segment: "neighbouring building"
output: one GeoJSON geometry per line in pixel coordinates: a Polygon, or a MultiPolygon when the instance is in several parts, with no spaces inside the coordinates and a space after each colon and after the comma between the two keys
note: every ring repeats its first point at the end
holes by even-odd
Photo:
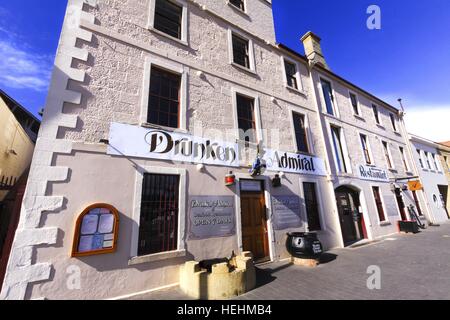
{"type": "Polygon", "coordinates": [[[442,188],[440,189],[444,192],[442,193],[447,213],[450,219],[450,189],[449,191],[450,185],[450,141],[446,142],[438,143],[438,152],[441,163],[442,168],[444,171],[447,178],[448,189],[442,188]]]}
{"type": "Polygon", "coordinates": [[[252,251],[256,261],[275,261],[290,257],[285,248],[286,234],[291,231],[316,231],[325,248],[342,247],[363,238],[372,239],[395,232],[397,220],[409,218],[403,207],[414,201],[403,185],[415,175],[403,125],[401,112],[331,72],[326,65],[317,36],[309,32],[303,39],[307,58],[276,42],[270,0],[109,0],[69,0],[44,114],[22,209],[20,222],[1,295],[2,299],[95,299],[120,297],[178,284],[179,266],[186,261],[229,257],[233,252],[252,251]]]}
{"type": "Polygon", "coordinates": [[[28,170],[31,162],[34,146],[39,128],[40,121],[16,101],[9,96],[4,91],[0,90],[0,288],[1,288],[12,243],[20,213],[20,206],[22,201],[23,189],[26,182],[28,170]]]}
{"type": "Polygon", "coordinates": [[[448,182],[447,177],[441,162],[439,151],[439,144],[424,138],[411,134],[410,135],[410,140],[413,151],[414,160],[420,172],[420,177],[423,188],[426,201],[429,212],[427,218],[432,224],[438,224],[446,221],[450,218],[445,205],[448,192],[448,182]]]}

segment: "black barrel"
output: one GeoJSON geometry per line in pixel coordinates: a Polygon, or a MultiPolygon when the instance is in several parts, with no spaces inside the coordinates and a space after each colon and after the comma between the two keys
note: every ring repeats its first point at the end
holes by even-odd
{"type": "Polygon", "coordinates": [[[321,243],[317,237],[317,234],[312,232],[296,232],[287,234],[286,247],[288,252],[294,257],[299,258],[312,259],[316,259],[320,257],[323,252],[323,248],[321,243]]]}

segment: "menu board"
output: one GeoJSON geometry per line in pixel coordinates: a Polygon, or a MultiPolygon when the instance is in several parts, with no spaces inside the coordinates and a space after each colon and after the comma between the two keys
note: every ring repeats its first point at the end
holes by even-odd
{"type": "Polygon", "coordinates": [[[273,220],[273,225],[275,230],[282,230],[290,228],[297,228],[302,226],[302,221],[300,213],[300,200],[298,196],[272,196],[272,204],[273,212],[272,216],[273,220]]]}

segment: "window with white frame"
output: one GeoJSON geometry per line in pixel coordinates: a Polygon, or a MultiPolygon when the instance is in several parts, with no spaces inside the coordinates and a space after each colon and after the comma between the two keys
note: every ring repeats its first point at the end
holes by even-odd
{"type": "Polygon", "coordinates": [[[361,116],[360,111],[358,99],[356,94],[351,92],[349,94],[350,98],[350,102],[352,107],[353,114],[357,116],[361,116]]]}
{"type": "Polygon", "coordinates": [[[397,122],[396,118],[394,114],[390,113],[390,118],[393,130],[395,131],[393,132],[398,132],[397,126],[397,122]]]}
{"type": "Polygon", "coordinates": [[[420,149],[416,149],[416,151],[418,154],[419,163],[422,169],[426,169],[425,168],[422,155],[422,151],[420,149]]]}
{"type": "Polygon", "coordinates": [[[261,122],[259,106],[259,100],[258,96],[244,90],[238,90],[232,89],[234,114],[235,122],[235,126],[238,130],[236,137],[237,140],[245,142],[246,148],[252,144],[257,144],[262,139],[261,126],[261,122]]]}
{"type": "Polygon", "coordinates": [[[334,126],[331,126],[331,134],[335,158],[337,166],[337,170],[342,173],[346,173],[349,172],[349,167],[346,162],[346,151],[343,142],[342,128],[334,126]]]}
{"type": "Polygon", "coordinates": [[[308,140],[307,129],[306,124],[306,120],[304,115],[296,112],[292,112],[293,121],[294,125],[294,130],[296,141],[297,151],[300,152],[309,153],[310,151],[308,140]]]}
{"type": "Polygon", "coordinates": [[[360,133],[360,137],[361,145],[365,161],[367,165],[369,165],[373,164],[371,154],[370,148],[367,135],[361,134],[360,133]]]}
{"type": "Polygon", "coordinates": [[[410,170],[408,162],[406,158],[406,155],[403,147],[400,146],[399,149],[402,159],[404,168],[406,172],[409,172],[410,170]]]}
{"type": "Polygon", "coordinates": [[[230,63],[235,66],[246,69],[245,70],[255,72],[255,63],[254,56],[253,41],[239,33],[230,29],[228,34],[229,40],[229,51],[230,63]]]}
{"type": "Polygon", "coordinates": [[[285,58],[283,58],[284,67],[285,75],[285,83],[287,87],[299,90],[301,89],[300,77],[298,67],[296,63],[285,58]]]}
{"type": "Polygon", "coordinates": [[[245,0],[228,0],[228,3],[234,7],[244,12],[246,12],[246,7],[245,0]]]}
{"type": "Polygon", "coordinates": [[[389,169],[394,169],[394,165],[392,159],[388,142],[384,141],[382,141],[382,145],[386,161],[387,165],[389,169]]]}
{"type": "Polygon", "coordinates": [[[332,87],[331,82],[321,78],[321,83],[323,96],[326,109],[326,112],[331,115],[336,116],[335,99],[332,87]]]}
{"type": "Polygon", "coordinates": [[[187,44],[187,6],[185,0],[150,0],[150,13],[148,25],[150,29],[174,39],[181,41],[183,43],[187,44]]]}
{"type": "Polygon", "coordinates": [[[433,170],[431,164],[432,163],[430,153],[426,151],[423,153],[425,153],[426,163],[427,161],[427,166],[429,170],[433,170]]]}
{"type": "Polygon", "coordinates": [[[374,104],[372,104],[372,108],[374,116],[376,123],[376,124],[381,125],[380,117],[379,113],[378,106],[374,104]]]}
{"type": "Polygon", "coordinates": [[[439,172],[443,171],[441,169],[441,167],[439,163],[439,156],[435,154],[432,154],[432,158],[437,171],[439,172]]]}

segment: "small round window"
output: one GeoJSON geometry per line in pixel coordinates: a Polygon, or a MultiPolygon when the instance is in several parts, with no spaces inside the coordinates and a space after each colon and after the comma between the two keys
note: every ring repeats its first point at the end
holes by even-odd
{"type": "Polygon", "coordinates": [[[98,254],[111,253],[115,251],[117,242],[119,216],[117,211],[113,206],[106,204],[95,204],[86,208],[80,215],[77,220],[73,245],[72,250],[72,257],[79,256],[84,256],[98,254]]]}

